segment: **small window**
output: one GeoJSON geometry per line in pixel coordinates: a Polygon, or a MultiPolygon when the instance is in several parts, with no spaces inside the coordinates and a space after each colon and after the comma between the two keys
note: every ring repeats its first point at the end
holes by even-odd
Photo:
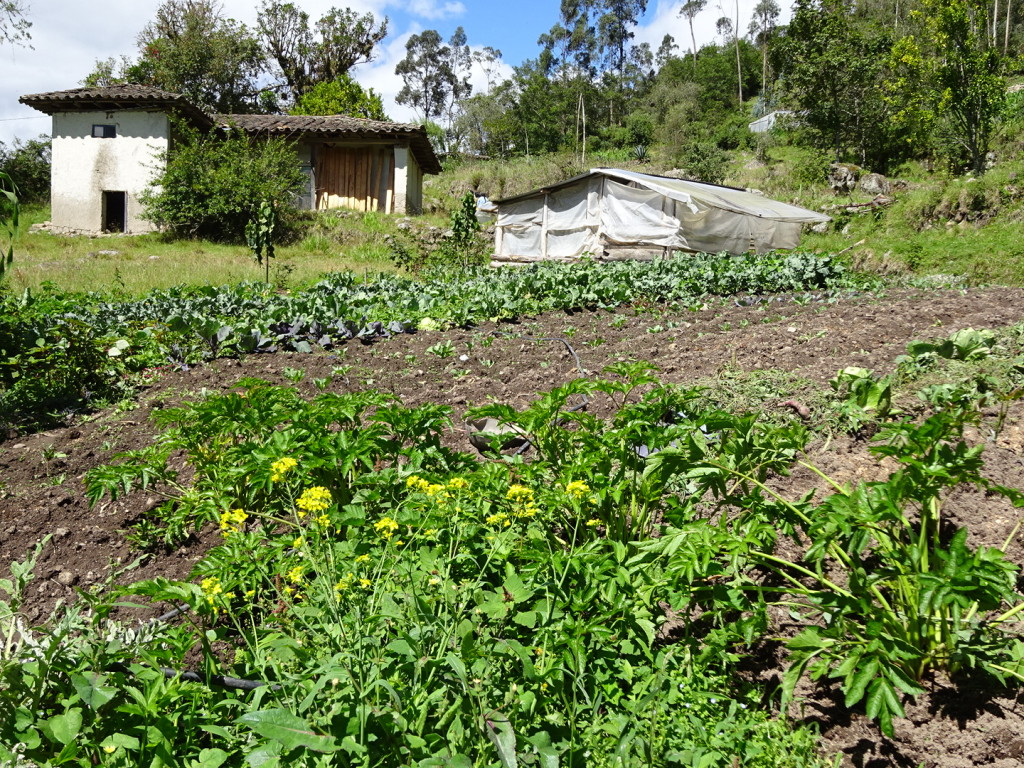
{"type": "Polygon", "coordinates": [[[96,138],[112,138],[116,137],[116,125],[104,124],[94,124],[92,127],[92,136],[96,138]]]}

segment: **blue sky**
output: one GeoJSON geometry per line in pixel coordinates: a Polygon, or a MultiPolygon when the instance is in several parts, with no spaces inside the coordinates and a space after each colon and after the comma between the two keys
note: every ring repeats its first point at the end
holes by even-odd
{"type": "MultiPolygon", "coordinates": [[[[33,49],[0,45],[0,140],[9,144],[15,136],[27,139],[49,131],[49,118],[16,102],[20,95],[77,87],[97,59],[135,54],[134,39],[160,4],[159,0],[107,0],[100,4],[71,0],[28,0],[33,49]]],[[[559,0],[348,0],[294,0],[315,19],[335,5],[390,18],[389,33],[373,62],[361,66],[353,73],[362,84],[383,94],[387,113],[395,120],[413,121],[416,115],[393,100],[402,84],[393,69],[404,56],[407,37],[427,29],[436,29],[447,39],[458,25],[465,28],[470,46],[501,49],[507,68],[538,55],[537,39],[557,21],[559,0]]],[[[655,50],[666,33],[672,34],[683,51],[690,49],[689,28],[677,15],[681,1],[649,0],[647,13],[636,31],[636,40],[649,42],[655,50]]],[[[724,0],[724,11],[712,0],[694,24],[698,46],[713,40],[715,20],[723,15],[736,16],[735,0],[724,0]]],[[[226,14],[250,25],[254,22],[258,3],[253,0],[221,0],[226,14]]],[[[739,0],[740,28],[745,32],[755,0],[739,0]]],[[[484,88],[483,72],[475,73],[474,83],[477,90],[484,88]]]]}

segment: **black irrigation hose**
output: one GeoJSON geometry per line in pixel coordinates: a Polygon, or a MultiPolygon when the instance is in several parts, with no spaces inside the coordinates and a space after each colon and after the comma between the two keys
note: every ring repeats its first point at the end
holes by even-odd
{"type": "MultiPolygon", "coordinates": [[[[271,690],[279,690],[283,687],[277,683],[272,685],[260,680],[250,680],[215,674],[205,674],[189,670],[183,671],[165,667],[159,667],[160,672],[168,679],[178,679],[203,684],[209,687],[215,686],[229,689],[242,690],[254,690],[262,687],[269,686],[271,690]]],[[[108,666],[109,671],[121,672],[127,674],[134,674],[128,665],[119,662],[108,666]]]]}

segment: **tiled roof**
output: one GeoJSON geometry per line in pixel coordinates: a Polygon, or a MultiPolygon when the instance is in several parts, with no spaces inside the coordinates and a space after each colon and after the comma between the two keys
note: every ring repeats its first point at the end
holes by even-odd
{"type": "Polygon", "coordinates": [[[204,126],[215,124],[236,126],[247,133],[321,138],[368,139],[390,139],[407,143],[424,173],[439,173],[441,168],[423,126],[339,116],[251,115],[211,115],[198,108],[182,95],[143,85],[129,84],[114,86],[88,87],[22,96],[20,102],[51,115],[57,112],[82,111],[109,111],[128,108],[159,108],[175,110],[204,126]]]}
{"type": "Polygon", "coordinates": [[[174,109],[203,124],[210,125],[212,118],[182,95],[147,86],[135,84],[111,86],[87,87],[22,96],[18,101],[50,115],[56,112],[79,111],[111,111],[116,109],[153,107],[174,109]]]}
{"type": "Polygon", "coordinates": [[[214,121],[223,126],[233,125],[248,133],[263,133],[273,135],[355,139],[395,139],[408,141],[410,148],[422,170],[427,173],[440,173],[441,167],[423,127],[414,125],[372,120],[339,115],[323,116],[289,115],[219,114],[214,116],[214,121]]]}

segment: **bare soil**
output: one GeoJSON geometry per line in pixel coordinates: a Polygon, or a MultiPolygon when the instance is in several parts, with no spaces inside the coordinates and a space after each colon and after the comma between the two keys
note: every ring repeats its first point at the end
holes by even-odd
{"type": "MultiPolygon", "coordinates": [[[[245,376],[288,385],[286,367],[305,372],[300,388],[313,392],[313,379],[334,375],[331,391],[373,388],[394,393],[404,404],[445,403],[453,407],[457,424],[467,407],[495,400],[523,408],[538,393],[621,360],[644,360],[658,366],[663,382],[686,383],[732,371],[780,370],[805,378],[808,398],[842,367],[855,365],[886,372],[911,340],[945,336],[960,328],[997,328],[1024,320],[1024,290],[999,288],[962,291],[892,292],[883,298],[861,297],[802,306],[792,302],[737,306],[735,302],[715,303],[700,311],[634,306],[611,312],[561,313],[474,329],[404,335],[367,345],[354,342],[338,350],[307,355],[287,353],[218,360],[186,371],[166,371],[141,393],[136,407],[99,413],[73,426],[10,439],[0,447],[0,563],[23,558],[47,533],[52,536],[39,565],[26,611],[30,620],[43,621],[56,601],[108,578],[112,571],[139,558],[124,537],[132,522],[158,502],[144,492],[90,508],[84,495],[83,474],[123,452],[149,445],[157,432],[150,419],[151,412],[208,391],[228,390],[245,376]],[[427,349],[450,340],[452,354],[442,357],[427,349]]],[[[841,753],[844,767],[923,766],[930,768],[983,765],[1005,768],[1024,765],[1024,696],[973,680],[932,680],[930,692],[907,704],[908,718],[897,722],[895,739],[885,738],[860,714],[846,710],[835,687],[808,685],[794,716],[819,723],[825,753],[841,753]]],[[[967,491],[955,493],[946,504],[954,523],[970,527],[972,545],[1002,546],[1022,515],[1003,500],[967,491]]],[[[1024,488],[1024,406],[1013,406],[1005,430],[985,447],[987,474],[1002,484],[1024,488]]],[[[839,480],[875,479],[888,471],[867,452],[867,441],[850,438],[812,445],[810,459],[839,480]]],[[[211,528],[173,551],[149,554],[121,580],[155,577],[188,579],[192,566],[221,538],[211,528]]],[[[783,487],[794,496],[816,484],[810,472],[796,472],[783,487]]],[[[1024,565],[1024,535],[1017,532],[1008,545],[1009,556],[1024,565]]],[[[777,677],[781,661],[768,657],[757,676],[777,677]]],[[[787,410],[781,399],[769,396],[755,406],[766,411],[787,410]]],[[[469,451],[465,431],[454,428],[447,441],[469,451]]]]}

